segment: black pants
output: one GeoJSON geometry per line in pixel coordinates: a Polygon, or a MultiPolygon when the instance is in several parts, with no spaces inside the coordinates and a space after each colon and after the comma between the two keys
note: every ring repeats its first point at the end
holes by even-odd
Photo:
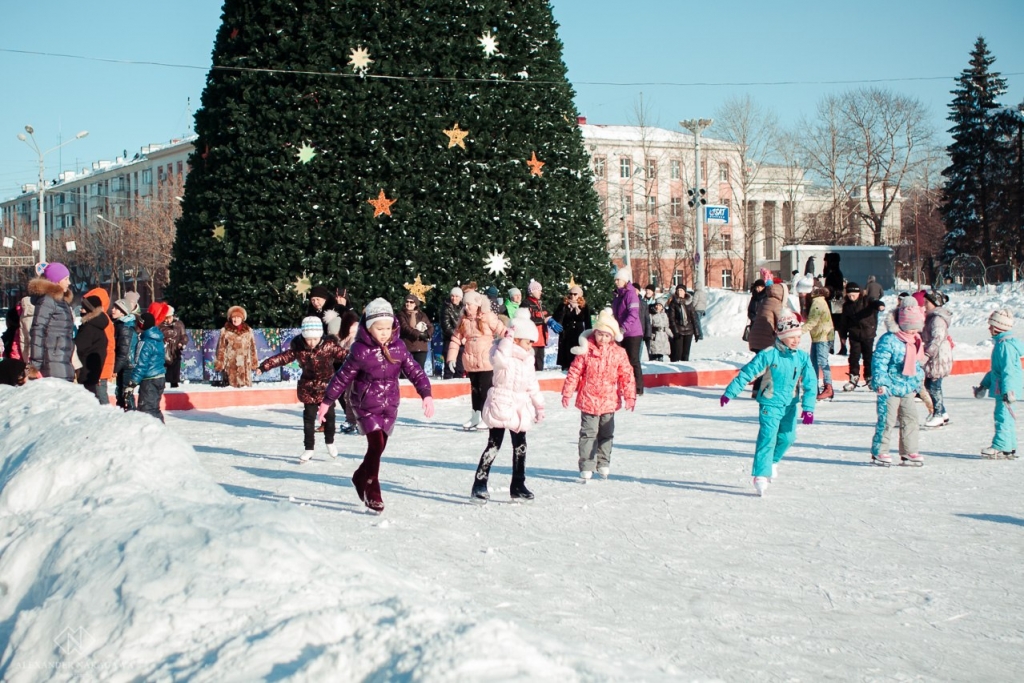
{"type": "Polygon", "coordinates": [[[694,335],[690,334],[685,335],[677,333],[671,340],[671,362],[688,361],[693,338],[694,335]]]}
{"type": "Polygon", "coordinates": [[[643,395],[643,377],[642,368],[640,362],[640,352],[643,339],[640,335],[634,337],[625,337],[621,343],[621,345],[626,351],[631,365],[633,369],[636,385],[636,395],[643,395]]]}
{"type": "Polygon", "coordinates": [[[873,339],[867,340],[863,340],[853,336],[848,337],[849,353],[849,374],[858,376],[871,377],[871,368],[873,353],[873,339]],[[864,372],[861,376],[861,358],[863,357],[864,372]]]}
{"type": "Polygon", "coordinates": [[[483,408],[488,392],[492,388],[493,370],[487,371],[469,372],[468,376],[470,380],[472,409],[479,412],[483,408]]]}
{"type": "Polygon", "coordinates": [[[161,376],[156,378],[142,380],[139,386],[138,411],[149,414],[164,422],[164,417],[160,407],[160,403],[164,390],[165,382],[165,378],[161,376]]]}
{"type": "Polygon", "coordinates": [[[542,371],[544,368],[545,357],[546,347],[544,346],[534,346],[535,362],[535,371],[542,371]]]}
{"type": "Polygon", "coordinates": [[[420,352],[411,352],[412,356],[418,365],[423,368],[426,361],[427,355],[427,351],[420,352]]]}
{"type": "Polygon", "coordinates": [[[136,408],[134,390],[128,386],[131,378],[131,371],[126,369],[117,373],[116,378],[116,402],[119,407],[126,411],[134,411],[136,408]]]}
{"type": "MultiPolygon", "coordinates": [[[[443,379],[461,378],[466,376],[463,363],[463,347],[460,346],[458,352],[455,362],[455,369],[454,374],[449,368],[447,362],[444,363],[443,379]]],[[[447,341],[445,344],[445,352],[447,355],[447,341]]]]}
{"type": "MultiPolygon", "coordinates": [[[[305,450],[313,450],[315,445],[315,421],[317,412],[321,403],[313,403],[311,404],[304,404],[303,411],[303,420],[304,444],[305,450]]],[[[334,442],[335,430],[335,408],[333,402],[324,419],[324,428],[325,444],[331,444],[334,442]]]]}
{"type": "Polygon", "coordinates": [[[96,385],[83,385],[88,391],[96,397],[101,405],[109,405],[109,400],[107,380],[100,380],[96,385]]]}
{"type": "Polygon", "coordinates": [[[176,388],[180,382],[181,370],[181,364],[182,360],[180,355],[176,355],[174,359],[171,363],[165,363],[165,378],[168,385],[172,388],[176,388]]]}
{"type": "MultiPolygon", "coordinates": [[[[485,452],[493,448],[495,452],[501,449],[506,428],[490,428],[487,446],[485,452]]],[[[514,450],[521,446],[525,448],[526,442],[526,433],[508,430],[511,436],[511,442],[514,450]]]]}

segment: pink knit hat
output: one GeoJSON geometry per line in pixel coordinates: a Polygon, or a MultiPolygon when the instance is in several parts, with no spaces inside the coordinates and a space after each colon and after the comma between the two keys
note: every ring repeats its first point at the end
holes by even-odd
{"type": "Polygon", "coordinates": [[[897,322],[901,331],[922,331],[925,321],[925,312],[924,308],[918,305],[913,296],[905,297],[901,302],[896,314],[897,322]]]}

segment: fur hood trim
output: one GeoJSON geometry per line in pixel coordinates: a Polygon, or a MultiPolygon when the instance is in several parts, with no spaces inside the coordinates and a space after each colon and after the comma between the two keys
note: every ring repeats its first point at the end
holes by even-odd
{"type": "Polygon", "coordinates": [[[33,278],[28,285],[28,291],[30,296],[46,295],[57,300],[63,300],[69,304],[73,301],[74,295],[70,289],[64,291],[59,284],[50,282],[44,278],[33,278]]]}

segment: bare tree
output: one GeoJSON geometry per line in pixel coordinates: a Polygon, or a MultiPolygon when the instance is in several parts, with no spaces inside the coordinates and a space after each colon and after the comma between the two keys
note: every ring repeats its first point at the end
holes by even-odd
{"type": "Polygon", "coordinates": [[[177,220],[181,213],[180,202],[176,199],[183,194],[184,178],[180,175],[168,175],[160,185],[156,194],[140,198],[134,210],[124,223],[125,263],[133,273],[136,283],[146,274],[145,284],[149,289],[150,299],[157,300],[168,283],[168,268],[171,260],[177,220]]]}
{"type": "Polygon", "coordinates": [[[810,121],[802,121],[799,127],[805,132],[800,141],[802,148],[802,156],[809,170],[826,186],[827,198],[825,210],[808,215],[806,237],[807,241],[822,241],[828,244],[842,244],[854,240],[851,234],[853,226],[851,207],[852,200],[850,187],[854,170],[851,164],[850,138],[844,132],[845,124],[840,96],[827,95],[818,102],[815,118],[810,121]]]}
{"type": "Polygon", "coordinates": [[[943,248],[942,242],[946,229],[940,209],[942,202],[944,181],[940,172],[950,162],[943,148],[932,146],[926,151],[923,162],[916,168],[913,176],[907,179],[901,210],[901,226],[904,242],[914,245],[914,272],[916,281],[921,282],[923,273],[927,280],[934,283],[935,269],[943,248]]]}

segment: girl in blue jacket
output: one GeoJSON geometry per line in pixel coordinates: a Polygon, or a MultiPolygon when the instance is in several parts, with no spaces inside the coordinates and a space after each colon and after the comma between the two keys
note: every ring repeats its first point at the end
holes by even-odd
{"type": "Polygon", "coordinates": [[[755,397],[759,404],[759,427],[752,471],[754,487],[759,495],[763,496],[770,481],[777,476],[777,464],[795,440],[796,430],[797,406],[800,402],[800,389],[803,389],[801,421],[806,425],[812,424],[817,390],[817,380],[808,353],[798,349],[802,332],[801,322],[794,316],[783,316],[776,323],[776,344],[758,352],[753,359],[742,368],[739,374],[727,387],[719,402],[723,407],[733,398],[737,397],[748,383],[763,374],[763,379],[755,397]]]}
{"type": "Polygon", "coordinates": [[[1006,309],[993,311],[988,320],[989,331],[993,338],[993,346],[990,371],[984,376],[979,386],[974,389],[976,398],[982,398],[986,395],[996,399],[994,411],[995,433],[991,446],[982,449],[981,456],[992,459],[1016,459],[1017,440],[1015,418],[1012,406],[1024,388],[1024,373],[1021,368],[1021,359],[1024,349],[1020,341],[1010,335],[1014,322],[1012,312],[1006,309]]]}
{"type": "Polygon", "coordinates": [[[871,370],[871,387],[877,394],[877,421],[871,448],[873,464],[889,467],[893,463],[889,451],[889,433],[899,423],[899,451],[902,465],[922,466],[924,460],[918,452],[919,419],[914,401],[923,384],[924,378],[923,364],[925,360],[924,345],[919,332],[924,328],[925,312],[909,295],[902,300],[896,314],[899,331],[885,333],[876,344],[871,370]]]}
{"type": "Polygon", "coordinates": [[[139,386],[139,396],[137,410],[154,416],[164,422],[164,417],[160,408],[160,402],[165,388],[164,341],[163,334],[155,322],[153,314],[146,312],[139,317],[140,333],[131,377],[132,383],[139,386]]]}

